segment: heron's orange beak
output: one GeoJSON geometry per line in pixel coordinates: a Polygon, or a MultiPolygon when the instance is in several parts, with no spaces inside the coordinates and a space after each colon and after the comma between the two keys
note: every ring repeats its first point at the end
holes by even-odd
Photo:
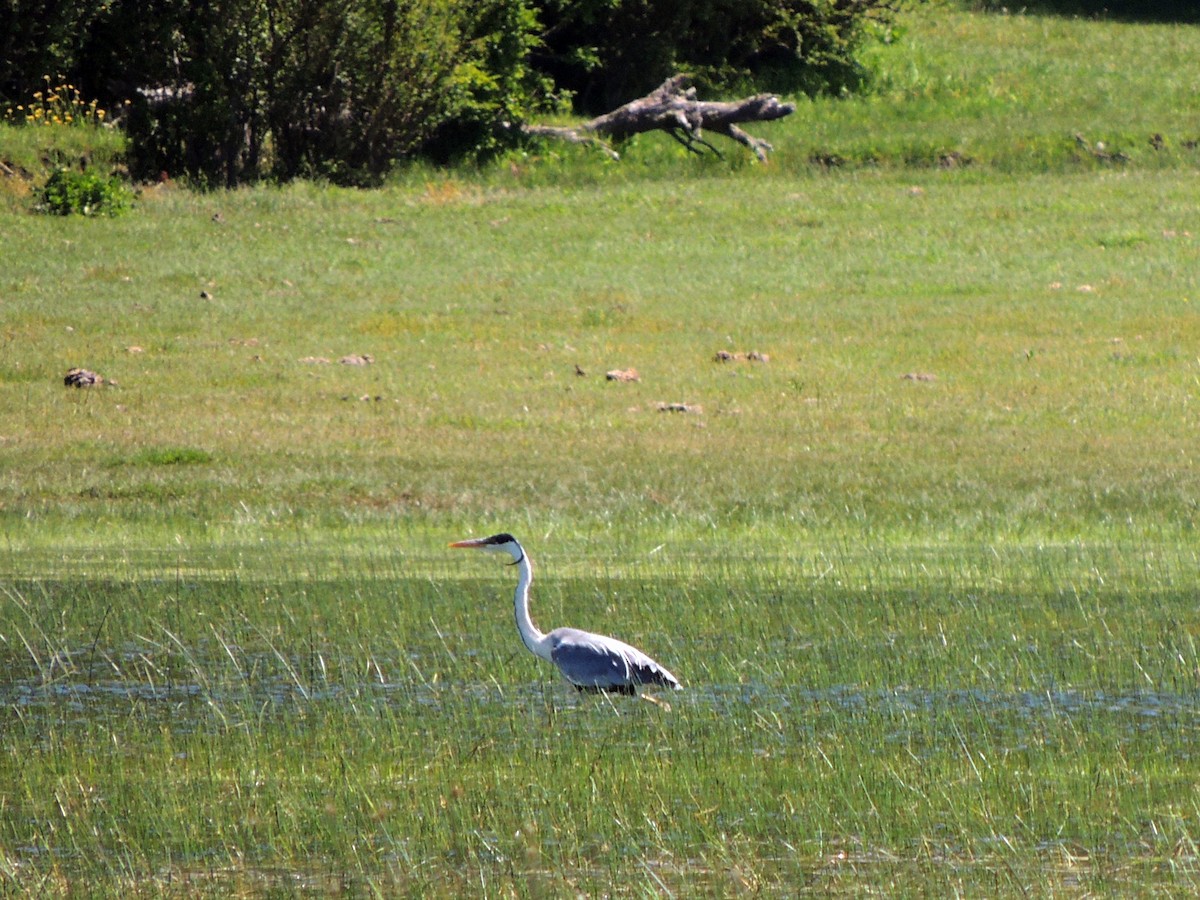
{"type": "Polygon", "coordinates": [[[451,548],[478,548],[482,546],[481,539],[473,539],[471,540],[466,540],[453,542],[448,545],[451,548]]]}

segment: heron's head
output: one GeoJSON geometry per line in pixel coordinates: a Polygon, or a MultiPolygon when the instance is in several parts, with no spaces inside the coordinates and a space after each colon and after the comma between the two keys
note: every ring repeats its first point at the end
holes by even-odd
{"type": "Polygon", "coordinates": [[[519,543],[510,533],[500,533],[489,537],[452,542],[449,546],[453,548],[476,549],[492,552],[505,552],[509,554],[514,562],[520,562],[524,555],[523,549],[519,543]]]}

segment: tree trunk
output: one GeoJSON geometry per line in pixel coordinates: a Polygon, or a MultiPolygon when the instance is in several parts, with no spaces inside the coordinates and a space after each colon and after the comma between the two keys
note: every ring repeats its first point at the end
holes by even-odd
{"type": "Polygon", "coordinates": [[[619,141],[635,134],[658,130],[665,131],[694,153],[702,153],[701,146],[720,156],[719,151],[703,137],[705,131],[721,134],[749,148],[760,161],[766,161],[771,145],[762,139],[751,136],[738,127],[741,123],[773,120],[785,117],[795,111],[794,104],[781,102],[775,95],[763,94],[730,102],[705,102],[697,100],[695,88],[688,86],[689,76],[675,75],[649,94],[575,127],[524,125],[521,130],[524,134],[598,146],[614,160],[620,157],[606,140],[619,141]]]}

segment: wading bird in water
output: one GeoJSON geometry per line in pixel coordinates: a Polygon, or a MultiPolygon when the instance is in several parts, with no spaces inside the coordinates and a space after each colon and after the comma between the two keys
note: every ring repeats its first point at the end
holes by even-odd
{"type": "Polygon", "coordinates": [[[510,534],[502,533],[488,537],[451,543],[449,547],[475,549],[509,554],[518,568],[519,578],[514,597],[516,623],[523,642],[532,653],[555,664],[570,683],[580,691],[605,692],[634,695],[640,686],[661,686],[681,691],[681,684],[671,672],[641,651],[617,639],[567,627],[557,628],[545,635],[532,622],[529,610],[529,591],[532,580],[532,564],[520,543],[510,534]]]}

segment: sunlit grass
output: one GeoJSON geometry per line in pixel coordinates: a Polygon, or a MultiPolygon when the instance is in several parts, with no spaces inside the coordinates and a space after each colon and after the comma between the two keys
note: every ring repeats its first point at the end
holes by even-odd
{"type": "MultiPolygon", "coordinates": [[[[12,237],[16,254],[6,272],[9,350],[3,363],[7,471],[0,483],[10,513],[100,520],[119,530],[154,509],[221,532],[250,521],[313,517],[355,523],[446,514],[475,521],[520,515],[552,524],[705,520],[719,527],[781,521],[806,530],[851,523],[861,531],[1076,533],[1106,527],[1179,528],[1195,514],[1188,405],[1195,378],[1196,245],[1188,184],[1169,174],[975,177],[964,173],[905,174],[586,189],[564,198],[552,190],[489,194],[485,203],[430,207],[400,190],[363,196],[308,188],[201,198],[168,198],[105,230],[106,239],[144,248],[115,262],[87,224],[32,224],[12,237]],[[94,368],[118,384],[88,391],[63,390],[61,375],[74,364],[94,368]],[[717,350],[753,350],[769,361],[717,363],[717,350]],[[641,372],[636,384],[608,383],[605,371],[631,367],[641,372]],[[699,413],[660,413],[663,403],[687,403],[699,413]],[[363,353],[372,365],[343,365],[340,358],[363,353]],[[190,464],[160,464],[181,451],[190,464]]],[[[21,544],[26,527],[11,518],[10,539],[21,544]]]]}

